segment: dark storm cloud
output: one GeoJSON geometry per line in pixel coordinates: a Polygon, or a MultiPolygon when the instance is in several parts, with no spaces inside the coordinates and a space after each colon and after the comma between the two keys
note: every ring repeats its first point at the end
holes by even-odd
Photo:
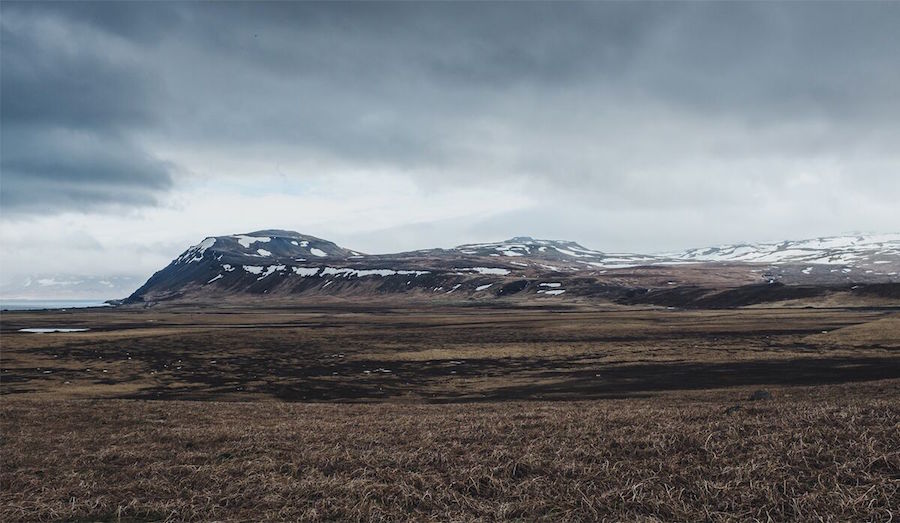
{"type": "Polygon", "coordinates": [[[53,128],[37,125],[27,130],[20,127],[14,128],[14,132],[4,132],[3,155],[3,190],[0,194],[0,201],[5,211],[17,212],[21,210],[52,213],[61,209],[77,209],[99,205],[146,205],[155,203],[155,194],[171,187],[170,166],[128,143],[118,136],[103,134],[96,127],[89,130],[66,128],[53,128]]]}
{"type": "Polygon", "coordinates": [[[90,210],[98,205],[145,205],[154,203],[157,196],[173,185],[170,167],[136,144],[130,134],[155,125],[159,83],[142,65],[140,58],[116,41],[99,32],[89,31],[68,17],[55,12],[50,5],[4,4],[2,28],[2,75],[0,103],[2,118],[0,137],[2,180],[0,199],[4,212],[51,212],[73,209],[90,210]]]}
{"type": "Polygon", "coordinates": [[[3,203],[28,208],[32,187],[44,187],[49,202],[154,202],[173,182],[175,169],[148,144],[172,143],[225,156],[265,154],[275,161],[301,156],[349,166],[394,168],[409,173],[424,185],[521,178],[557,192],[614,203],[657,205],[676,196],[691,206],[745,196],[754,185],[777,184],[777,172],[761,173],[761,165],[740,166],[746,158],[809,161],[836,157],[852,170],[854,158],[864,156],[888,169],[858,171],[862,182],[896,177],[900,78],[900,4],[774,3],[528,3],[522,4],[418,3],[3,4],[3,203]],[[104,155],[69,154],[73,137],[106,147],[104,155]]]}

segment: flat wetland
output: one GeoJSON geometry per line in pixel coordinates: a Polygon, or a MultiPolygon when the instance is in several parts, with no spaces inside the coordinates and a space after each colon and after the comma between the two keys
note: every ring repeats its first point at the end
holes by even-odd
{"type": "Polygon", "coordinates": [[[590,306],[402,306],[329,304],[316,307],[239,306],[4,312],[0,321],[0,451],[0,517],[3,521],[286,520],[715,520],[889,520],[900,513],[900,313],[890,308],[754,308],[694,311],[590,306]],[[85,332],[25,333],[24,328],[88,328],[85,332]],[[751,401],[756,390],[766,390],[772,397],[751,401]]]}

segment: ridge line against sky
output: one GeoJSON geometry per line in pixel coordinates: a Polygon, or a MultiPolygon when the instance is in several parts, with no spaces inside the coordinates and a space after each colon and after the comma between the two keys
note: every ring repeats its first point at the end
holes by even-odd
{"type": "Polygon", "coordinates": [[[900,3],[376,3],[1,3],[0,10],[0,243],[0,283],[38,273],[148,275],[200,237],[273,227],[298,230],[370,252],[392,252],[526,235],[570,239],[603,251],[662,252],[716,244],[836,235],[846,231],[892,231],[900,226],[900,59],[900,3]]]}

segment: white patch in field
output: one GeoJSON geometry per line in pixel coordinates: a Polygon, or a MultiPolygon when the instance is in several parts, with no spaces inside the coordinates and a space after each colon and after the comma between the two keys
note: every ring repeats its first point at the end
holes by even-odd
{"type": "Polygon", "coordinates": [[[475,291],[482,291],[487,289],[494,285],[492,282],[491,284],[487,284],[478,286],[475,288],[475,291]]]}
{"type": "Polygon", "coordinates": [[[547,283],[541,283],[538,285],[545,287],[557,288],[561,286],[561,283],[557,282],[551,282],[547,283]]]}
{"type": "Polygon", "coordinates": [[[310,248],[310,253],[316,256],[321,257],[326,257],[327,253],[317,248],[310,248]]]}
{"type": "Polygon", "coordinates": [[[293,241],[293,239],[290,243],[295,246],[299,246],[299,243],[297,241],[293,241]]]}
{"type": "Polygon", "coordinates": [[[254,274],[261,274],[264,268],[262,266],[258,266],[242,265],[243,269],[247,272],[254,274]]]}
{"type": "Polygon", "coordinates": [[[538,294],[555,295],[553,296],[560,295],[566,292],[565,290],[560,289],[558,290],[541,290],[537,291],[538,294]]]}
{"type": "Polygon", "coordinates": [[[33,333],[37,333],[41,334],[48,333],[65,333],[80,332],[84,332],[90,330],[87,328],[23,328],[18,330],[18,332],[33,333]]]}
{"type": "Polygon", "coordinates": [[[609,269],[617,269],[638,267],[639,265],[627,263],[620,264],[604,263],[590,263],[592,265],[609,269]]]}
{"type": "Polygon", "coordinates": [[[264,249],[258,249],[257,252],[260,256],[268,257],[272,255],[272,253],[271,252],[264,249]]]}
{"type": "Polygon", "coordinates": [[[512,261],[508,263],[523,267],[528,267],[528,264],[526,263],[514,262],[512,261]]]}
{"type": "Polygon", "coordinates": [[[234,268],[232,265],[228,264],[224,264],[222,265],[223,269],[227,272],[230,272],[234,270],[234,268]]]}
{"type": "Polygon", "coordinates": [[[333,280],[328,280],[322,287],[323,289],[327,287],[333,283],[335,281],[333,280]]]}
{"type": "Polygon", "coordinates": [[[803,274],[808,275],[812,272],[813,268],[814,267],[807,267],[801,271],[803,274]]]}
{"type": "Polygon", "coordinates": [[[448,291],[445,293],[447,294],[451,293],[458,289],[461,285],[462,284],[456,284],[448,291]]]}
{"type": "Polygon", "coordinates": [[[319,268],[296,267],[292,267],[292,271],[296,274],[303,277],[314,276],[319,272],[319,268]]]}
{"type": "Polygon", "coordinates": [[[237,240],[239,244],[245,248],[249,248],[253,243],[260,242],[267,243],[271,241],[271,237],[258,237],[242,235],[236,235],[232,237],[237,240]]]}
{"type": "Polygon", "coordinates": [[[300,244],[301,247],[307,247],[309,244],[309,242],[304,240],[305,241],[301,241],[300,244]]]}

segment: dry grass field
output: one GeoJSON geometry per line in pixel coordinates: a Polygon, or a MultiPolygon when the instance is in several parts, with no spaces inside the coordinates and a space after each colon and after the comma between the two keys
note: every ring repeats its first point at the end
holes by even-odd
{"type": "Polygon", "coordinates": [[[884,310],[753,309],[698,311],[567,308],[434,308],[421,310],[336,307],[327,309],[183,310],[108,310],[5,314],[2,321],[2,394],[48,398],[132,398],[136,399],[450,402],[530,399],[575,399],[625,397],[667,390],[689,390],[758,385],[813,385],[900,377],[900,314],[884,310]],[[17,332],[32,327],[90,328],[88,332],[37,334],[17,332]]]}
{"type": "Polygon", "coordinates": [[[693,311],[560,307],[452,307],[421,309],[329,308],[104,310],[4,313],[0,322],[2,415],[0,450],[0,517],[3,521],[310,520],[782,521],[889,521],[900,512],[900,314],[882,309],[760,309],[693,311]],[[35,334],[17,332],[32,327],[83,327],[88,332],[35,334]],[[771,399],[749,400],[758,388],[771,392],[771,399]]]}

